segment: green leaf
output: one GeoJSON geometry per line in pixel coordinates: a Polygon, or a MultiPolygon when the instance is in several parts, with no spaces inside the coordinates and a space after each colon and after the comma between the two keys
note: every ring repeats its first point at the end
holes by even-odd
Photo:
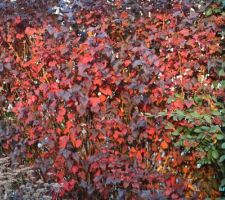
{"type": "Polygon", "coordinates": [[[209,132],[211,133],[215,133],[219,131],[221,129],[217,126],[211,126],[209,132]]]}
{"type": "Polygon", "coordinates": [[[200,97],[198,96],[194,96],[194,101],[197,103],[202,103],[202,101],[200,97]]]}
{"type": "Polygon", "coordinates": [[[223,179],[222,180],[220,184],[221,187],[225,185],[225,178],[223,179]]]}
{"type": "Polygon", "coordinates": [[[171,134],[174,136],[178,136],[180,134],[179,131],[175,130],[177,131],[172,132],[171,134]]]}
{"type": "Polygon", "coordinates": [[[212,152],[212,156],[214,159],[218,159],[219,158],[219,154],[217,150],[213,150],[212,152]]]}
{"type": "Polygon", "coordinates": [[[211,14],[213,13],[211,8],[207,10],[205,14],[207,16],[213,15],[211,14]]]}
{"type": "Polygon", "coordinates": [[[216,116],[220,116],[222,114],[218,111],[213,111],[212,114],[216,116]]]}
{"type": "Polygon", "coordinates": [[[193,117],[186,115],[185,118],[189,123],[192,123],[194,121],[193,117]]]}
{"type": "Polygon", "coordinates": [[[149,113],[145,113],[145,116],[149,117],[153,117],[155,116],[149,113]]]}
{"type": "Polygon", "coordinates": [[[177,147],[183,146],[182,141],[179,141],[175,143],[174,146],[177,147]]]}
{"type": "Polygon", "coordinates": [[[224,135],[222,134],[217,134],[217,140],[220,140],[224,139],[224,135]]]}
{"type": "Polygon", "coordinates": [[[192,139],[194,137],[192,135],[188,134],[186,138],[188,139],[192,139]]]}
{"type": "Polygon", "coordinates": [[[185,113],[184,112],[180,110],[176,110],[176,115],[177,113],[178,120],[182,120],[185,116],[185,113]]]}
{"type": "Polygon", "coordinates": [[[158,116],[166,116],[167,114],[167,112],[160,112],[159,111],[158,116]]]}
{"type": "Polygon", "coordinates": [[[211,118],[209,115],[204,115],[204,118],[207,123],[211,124],[212,123],[211,118]]]}
{"type": "Polygon", "coordinates": [[[225,88],[225,80],[222,80],[220,83],[222,88],[225,88]]]}
{"type": "Polygon", "coordinates": [[[197,138],[197,140],[203,139],[205,136],[203,133],[200,133],[197,138]]]}
{"type": "Polygon", "coordinates": [[[167,103],[171,104],[175,99],[174,97],[169,97],[167,101],[167,103]]]}
{"type": "Polygon", "coordinates": [[[220,69],[218,73],[219,76],[224,76],[225,74],[225,73],[224,69],[220,69]]]}
{"type": "Polygon", "coordinates": [[[195,112],[189,114],[191,115],[191,116],[198,119],[201,119],[202,117],[199,113],[195,112]]]}
{"type": "Polygon", "coordinates": [[[176,113],[179,115],[184,115],[184,112],[180,110],[176,110],[176,113]]]}
{"type": "Polygon", "coordinates": [[[203,132],[200,128],[196,128],[194,131],[195,133],[199,133],[203,132]]]}
{"type": "Polygon", "coordinates": [[[205,126],[201,126],[201,129],[205,131],[209,131],[210,129],[210,127],[205,126]]]}
{"type": "Polygon", "coordinates": [[[165,129],[173,129],[174,127],[174,125],[170,122],[169,121],[165,127],[165,129]]]}
{"type": "Polygon", "coordinates": [[[224,155],[220,157],[219,162],[223,162],[225,159],[225,155],[224,155]]]}
{"type": "Polygon", "coordinates": [[[225,149],[225,144],[224,142],[221,146],[222,149],[225,149]]]}
{"type": "Polygon", "coordinates": [[[221,9],[220,8],[216,8],[212,10],[214,11],[212,12],[217,13],[221,13],[221,9]]]}
{"type": "Polygon", "coordinates": [[[174,95],[175,97],[180,98],[182,96],[178,93],[175,93],[174,95]]]}

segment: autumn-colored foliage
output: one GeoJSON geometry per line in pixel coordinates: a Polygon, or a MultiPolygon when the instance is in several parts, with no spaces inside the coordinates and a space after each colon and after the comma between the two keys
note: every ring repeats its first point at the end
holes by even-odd
{"type": "MultiPolygon", "coordinates": [[[[224,86],[224,66],[223,62],[220,31],[224,16],[220,15],[204,16],[202,12],[194,12],[191,7],[178,1],[166,1],[160,6],[148,1],[103,1],[97,0],[90,4],[75,7],[72,13],[63,15],[49,14],[42,8],[31,9],[27,4],[21,9],[12,6],[4,7],[5,11],[0,18],[0,116],[2,120],[8,120],[13,128],[7,135],[4,141],[4,148],[16,160],[25,161],[30,164],[35,163],[42,171],[46,179],[56,179],[62,186],[60,191],[54,191],[54,197],[69,195],[76,199],[124,199],[147,199],[152,198],[183,199],[192,197],[198,199],[221,196],[218,189],[221,180],[213,178],[223,171],[218,165],[222,166],[224,161],[225,135],[221,129],[224,125],[224,103],[225,99],[224,86]]],[[[215,3],[213,9],[219,6],[215,3]]]]}

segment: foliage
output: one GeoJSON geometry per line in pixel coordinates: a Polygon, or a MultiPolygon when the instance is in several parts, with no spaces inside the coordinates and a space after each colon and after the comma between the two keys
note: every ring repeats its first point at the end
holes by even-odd
{"type": "Polygon", "coordinates": [[[97,1],[83,1],[79,4],[74,4],[74,10],[64,13],[48,13],[38,6],[39,12],[32,9],[25,3],[20,11],[13,6],[4,7],[5,14],[0,17],[0,42],[1,46],[0,81],[0,116],[2,120],[9,120],[14,128],[7,135],[4,146],[15,160],[19,158],[40,167],[46,179],[54,177],[63,186],[57,194],[61,196],[70,194],[82,199],[94,197],[98,199],[146,198],[158,198],[181,199],[193,197],[200,199],[209,196],[219,196],[217,183],[197,192],[195,175],[199,180],[216,175],[214,168],[224,173],[223,167],[225,151],[224,114],[224,66],[219,33],[224,17],[211,15],[204,16],[190,10],[191,6],[177,1],[166,3],[159,9],[158,0],[153,4],[148,1],[97,1]]]}
{"type": "Polygon", "coordinates": [[[223,0],[218,0],[218,1],[221,5],[222,9],[223,8],[225,7],[225,1],[223,0]]]}

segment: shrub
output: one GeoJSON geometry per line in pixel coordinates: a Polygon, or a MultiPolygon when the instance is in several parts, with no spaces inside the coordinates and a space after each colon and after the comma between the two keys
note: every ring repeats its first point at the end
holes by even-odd
{"type": "MultiPolygon", "coordinates": [[[[224,66],[221,56],[220,38],[217,32],[221,29],[214,23],[216,17],[203,18],[200,13],[184,10],[188,7],[178,2],[166,4],[160,9],[147,1],[118,1],[93,1],[88,3],[74,4],[74,12],[49,14],[39,6],[35,12],[26,4],[20,12],[2,16],[0,24],[1,61],[0,65],[1,95],[0,101],[1,119],[11,121],[13,128],[4,144],[4,148],[16,159],[36,164],[48,178],[55,178],[62,185],[59,196],[68,195],[82,199],[96,196],[96,199],[137,198],[160,198],[181,199],[185,197],[196,195],[200,198],[210,195],[218,196],[215,186],[197,193],[194,182],[198,178],[214,176],[213,168],[218,161],[220,166],[224,159],[224,133],[221,129],[224,125],[224,66]],[[196,171],[201,177],[195,176],[196,171]]],[[[3,8],[7,11],[19,9],[10,6],[3,8]]]]}

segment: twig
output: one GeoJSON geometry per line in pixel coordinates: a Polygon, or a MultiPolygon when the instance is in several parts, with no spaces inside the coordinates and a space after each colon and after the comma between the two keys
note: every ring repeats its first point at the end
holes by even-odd
{"type": "Polygon", "coordinates": [[[48,84],[49,82],[49,81],[46,75],[46,73],[44,69],[45,68],[42,68],[43,76],[48,84]]]}
{"type": "Polygon", "coordinates": [[[180,81],[181,87],[181,93],[183,94],[181,94],[184,99],[184,97],[183,83],[183,79],[182,72],[183,74],[182,65],[182,59],[180,53],[178,53],[179,61],[179,71],[181,79],[180,81]]]}

